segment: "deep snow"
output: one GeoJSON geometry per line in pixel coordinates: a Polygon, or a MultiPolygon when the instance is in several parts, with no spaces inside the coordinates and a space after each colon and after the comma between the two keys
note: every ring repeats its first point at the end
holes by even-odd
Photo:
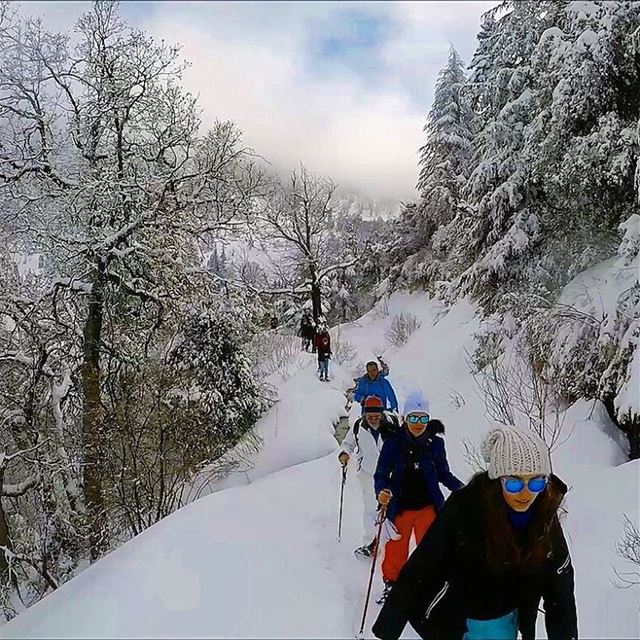
{"type": "MultiPolygon", "coordinates": [[[[214,493],[190,504],[130,541],[0,629],[1,638],[68,637],[352,637],[358,628],[369,566],[352,555],[361,538],[361,501],[353,469],[349,469],[342,543],[336,541],[340,473],[332,425],[345,413],[343,390],[349,386],[356,365],[383,351],[391,367],[390,378],[401,401],[413,388],[422,387],[430,397],[432,414],[442,419],[447,428],[447,449],[452,470],[465,481],[473,471],[465,459],[463,439],[478,445],[489,424],[468,369],[466,350],[473,347],[473,333],[480,327],[474,306],[465,300],[448,311],[422,294],[394,294],[390,299],[388,316],[380,305],[358,321],[341,327],[341,339],[351,341],[359,351],[352,368],[333,366],[331,384],[316,381],[314,355],[302,353],[294,364],[295,375],[285,381],[272,376],[282,399],[257,425],[264,442],[251,471],[231,475],[214,493]],[[423,324],[403,348],[389,347],[384,332],[397,312],[415,313],[423,324]]],[[[640,638],[639,589],[621,590],[614,585],[614,568],[630,570],[613,550],[622,533],[624,513],[634,522],[639,521],[640,463],[625,463],[624,445],[601,404],[580,401],[566,413],[571,436],[554,454],[554,470],[570,484],[565,525],[575,566],[581,637],[597,638],[640,638]]],[[[378,608],[373,604],[367,631],[378,608]]],[[[374,596],[380,591],[380,581],[377,575],[374,596]]],[[[540,615],[540,636],[545,634],[540,615]]]]}

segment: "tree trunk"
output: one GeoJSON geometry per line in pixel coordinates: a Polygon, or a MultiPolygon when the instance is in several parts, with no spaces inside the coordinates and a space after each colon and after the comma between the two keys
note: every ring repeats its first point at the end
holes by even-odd
{"type": "Polygon", "coordinates": [[[317,325],[319,317],[322,315],[321,296],[321,291],[319,283],[314,278],[312,281],[311,294],[312,300],[313,314],[314,320],[317,325]]]}
{"type": "Polygon", "coordinates": [[[630,460],[640,459],[640,423],[634,421],[633,423],[626,425],[627,436],[629,441],[630,447],[630,460]]]}
{"type": "MultiPolygon", "coordinates": [[[[2,490],[4,479],[4,472],[0,470],[0,547],[4,547],[11,548],[9,529],[2,503],[2,490]]],[[[0,578],[4,583],[4,574],[8,567],[4,551],[0,551],[0,578]]]]}
{"type": "Polygon", "coordinates": [[[94,280],[88,304],[88,313],[84,329],[83,361],[82,372],[83,412],[83,435],[84,463],[83,492],[89,523],[89,544],[91,561],[98,559],[105,546],[106,521],[99,466],[101,410],[100,385],[100,343],[103,319],[103,291],[104,281],[99,273],[94,280]]]}

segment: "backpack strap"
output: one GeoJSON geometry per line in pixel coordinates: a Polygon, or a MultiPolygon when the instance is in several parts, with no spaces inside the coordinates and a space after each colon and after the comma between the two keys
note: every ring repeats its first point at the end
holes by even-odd
{"type": "Polygon", "coordinates": [[[352,428],[355,441],[356,445],[356,452],[359,452],[360,450],[359,440],[358,436],[360,428],[362,418],[359,418],[354,424],[352,428]]]}

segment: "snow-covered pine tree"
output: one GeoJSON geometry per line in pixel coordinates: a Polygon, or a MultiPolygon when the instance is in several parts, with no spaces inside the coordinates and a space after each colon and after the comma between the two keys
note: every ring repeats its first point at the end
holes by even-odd
{"type": "Polygon", "coordinates": [[[462,61],[455,49],[451,45],[447,64],[440,72],[435,88],[434,100],[424,130],[426,137],[426,142],[420,150],[420,170],[417,188],[421,195],[423,220],[417,230],[425,242],[429,240],[435,228],[445,225],[454,217],[456,207],[461,197],[461,191],[468,177],[472,135],[470,129],[471,111],[464,95],[466,79],[462,61]]]}
{"type": "Polygon", "coordinates": [[[472,113],[464,91],[466,79],[462,62],[455,49],[451,46],[447,64],[440,72],[436,84],[433,104],[424,128],[426,141],[419,151],[419,164],[420,170],[417,188],[420,194],[419,203],[404,205],[397,228],[399,249],[403,264],[401,273],[403,281],[413,284],[419,282],[426,283],[439,276],[439,260],[432,250],[432,238],[439,254],[444,254],[442,233],[438,239],[434,235],[453,220],[461,207],[462,193],[469,175],[469,165],[471,154],[471,125],[472,113]]]}
{"type": "Polygon", "coordinates": [[[637,47],[634,34],[640,15],[638,7],[628,2],[606,2],[602,3],[559,3],[554,12],[554,21],[542,34],[532,61],[538,84],[539,115],[528,133],[528,157],[532,172],[531,180],[538,194],[537,214],[541,227],[540,243],[535,253],[545,257],[546,269],[553,268],[557,287],[588,266],[616,253],[618,225],[625,220],[636,205],[634,178],[638,155],[636,125],[640,111],[640,78],[637,47]]]}
{"type": "Polygon", "coordinates": [[[542,21],[548,2],[504,2],[499,9],[507,13],[497,20],[487,41],[485,53],[492,66],[484,68],[484,82],[471,86],[471,95],[483,109],[475,123],[479,128],[473,140],[474,154],[471,174],[465,193],[471,207],[466,215],[462,215],[448,232],[457,240],[450,251],[466,268],[454,283],[454,291],[463,292],[474,291],[485,305],[493,302],[501,280],[508,270],[509,261],[526,254],[537,235],[537,224],[531,205],[528,176],[529,169],[523,153],[525,129],[536,115],[536,93],[530,66],[530,59],[542,28],[542,21]]]}
{"type": "MultiPolygon", "coordinates": [[[[555,381],[556,392],[565,398],[596,397],[603,401],[613,419],[629,434],[632,453],[638,455],[636,415],[622,390],[629,388],[637,341],[634,325],[611,308],[605,314],[587,304],[581,313],[552,306],[563,286],[583,270],[616,254],[618,226],[638,214],[638,127],[640,108],[638,45],[639,5],[627,2],[560,2],[504,2],[487,16],[468,87],[475,111],[472,170],[465,194],[469,207],[458,214],[447,228],[446,238],[451,238],[446,265],[450,280],[440,284],[439,291],[450,298],[471,292],[487,310],[509,311],[524,322],[520,330],[530,332],[543,342],[555,344],[553,362],[545,362],[545,374],[555,381]]],[[[632,246],[627,225],[624,247],[632,246]]]]}
{"type": "Polygon", "coordinates": [[[506,292],[516,293],[524,287],[536,295],[551,296],[577,272],[615,250],[615,231],[634,199],[633,174],[635,167],[635,124],[637,120],[637,67],[634,63],[633,25],[637,23],[638,8],[629,3],[505,2],[500,6],[488,38],[483,39],[477,83],[469,83],[473,104],[477,105],[473,168],[466,193],[471,209],[451,226],[449,235],[458,241],[450,251],[452,276],[459,264],[464,269],[447,289],[451,293],[473,291],[487,306],[495,305],[506,292]]]}

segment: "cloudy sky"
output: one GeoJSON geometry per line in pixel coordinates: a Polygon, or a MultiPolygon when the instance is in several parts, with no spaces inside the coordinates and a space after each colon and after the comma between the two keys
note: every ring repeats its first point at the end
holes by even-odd
{"type": "MultiPolygon", "coordinates": [[[[332,177],[345,190],[376,198],[394,200],[415,198],[417,149],[423,142],[422,128],[431,102],[438,70],[445,64],[450,42],[468,63],[475,48],[481,13],[497,3],[492,1],[422,2],[182,2],[127,1],[121,4],[121,13],[129,22],[168,42],[182,44],[184,57],[192,63],[185,76],[185,87],[199,96],[205,122],[232,118],[244,132],[246,142],[281,171],[296,168],[301,161],[313,171],[332,177]]],[[[68,30],[89,4],[84,2],[51,2],[22,4],[22,12],[42,15],[51,29],[68,30]]]]}

